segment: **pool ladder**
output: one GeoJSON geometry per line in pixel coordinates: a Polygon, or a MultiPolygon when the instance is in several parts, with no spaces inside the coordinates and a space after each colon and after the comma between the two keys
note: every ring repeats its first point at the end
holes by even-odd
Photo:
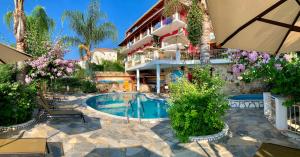
{"type": "MultiPolygon", "coordinates": [[[[130,100],[128,103],[126,111],[127,123],[130,123],[130,118],[128,114],[129,108],[132,110],[132,116],[133,118],[134,114],[133,102],[130,100]]],[[[140,103],[142,111],[143,116],[145,114],[144,105],[141,101],[140,103]]],[[[139,115],[138,120],[139,118],[139,123],[141,123],[141,119],[139,115]]],[[[137,110],[140,110],[138,107],[137,110]]]]}

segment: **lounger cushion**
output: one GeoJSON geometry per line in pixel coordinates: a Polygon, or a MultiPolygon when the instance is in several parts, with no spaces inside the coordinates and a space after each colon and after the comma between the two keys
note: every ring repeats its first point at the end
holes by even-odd
{"type": "Polygon", "coordinates": [[[44,138],[25,138],[23,139],[0,139],[0,153],[1,155],[10,154],[45,154],[46,150],[46,139],[44,138]]]}
{"type": "Polygon", "coordinates": [[[300,149],[292,148],[279,145],[268,143],[263,143],[254,156],[255,157],[300,157],[300,149]]]}

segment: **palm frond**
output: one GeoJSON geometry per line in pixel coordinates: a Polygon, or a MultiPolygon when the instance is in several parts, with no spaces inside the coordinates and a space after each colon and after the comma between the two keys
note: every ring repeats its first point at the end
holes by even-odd
{"type": "Polygon", "coordinates": [[[88,46],[90,48],[92,48],[93,44],[97,44],[100,42],[104,41],[106,39],[111,39],[115,40],[117,37],[117,30],[115,26],[111,23],[109,22],[103,22],[107,18],[105,14],[100,9],[100,4],[99,0],[91,0],[86,13],[83,13],[79,11],[65,11],[62,17],[62,23],[66,20],[68,20],[70,28],[77,34],[76,40],[72,40],[75,38],[73,37],[69,37],[71,40],[73,45],[77,43],[77,46],[81,44],[88,46]],[[77,39],[81,39],[82,40],[77,40],[77,39]],[[81,41],[80,43],[78,42],[81,41]]]}
{"type": "Polygon", "coordinates": [[[13,17],[14,19],[13,15],[13,11],[10,11],[6,13],[3,18],[4,19],[4,23],[5,23],[8,29],[13,30],[13,17]]]}
{"type": "Polygon", "coordinates": [[[65,36],[61,38],[61,41],[65,43],[69,44],[73,46],[77,46],[83,43],[80,38],[76,37],[65,36]]]}
{"type": "Polygon", "coordinates": [[[84,30],[86,30],[86,21],[84,17],[84,14],[79,11],[65,11],[62,16],[62,20],[63,22],[67,19],[68,19],[70,27],[72,28],[74,32],[81,36],[84,36],[84,30]]]}

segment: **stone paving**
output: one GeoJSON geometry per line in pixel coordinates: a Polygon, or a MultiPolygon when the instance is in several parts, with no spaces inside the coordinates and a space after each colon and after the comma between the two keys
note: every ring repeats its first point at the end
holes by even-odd
{"type": "MultiPolygon", "coordinates": [[[[253,156],[256,151],[262,142],[268,142],[300,148],[300,142],[289,139],[273,128],[273,126],[264,118],[262,109],[233,109],[229,110],[225,118],[230,128],[230,132],[228,136],[217,142],[211,143],[202,142],[200,143],[195,142],[189,143],[179,143],[173,134],[168,121],[158,122],[153,123],[147,122],[140,123],[131,121],[120,120],[106,116],[97,111],[81,106],[82,101],[86,96],[69,96],[65,104],[74,104],[73,106],[82,111],[86,116],[87,123],[83,123],[80,119],[50,119],[45,122],[39,124],[28,130],[24,133],[23,137],[39,137],[48,138],[48,142],[52,142],[61,143],[64,154],[63,155],[67,157],[133,157],[167,157],[171,156],[186,157],[210,156],[213,157],[233,157],[231,156],[244,157],[253,156]]],[[[47,156],[59,156],[54,152],[60,150],[51,150],[56,154],[47,156]]]]}

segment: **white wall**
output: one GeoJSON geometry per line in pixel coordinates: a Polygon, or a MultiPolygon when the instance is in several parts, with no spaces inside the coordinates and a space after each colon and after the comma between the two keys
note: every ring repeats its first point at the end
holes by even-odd
{"type": "Polygon", "coordinates": [[[95,51],[94,53],[93,51],[92,59],[92,63],[98,64],[102,64],[103,59],[104,60],[111,61],[117,61],[117,51],[105,51],[101,52],[99,51],[95,51]]]}

